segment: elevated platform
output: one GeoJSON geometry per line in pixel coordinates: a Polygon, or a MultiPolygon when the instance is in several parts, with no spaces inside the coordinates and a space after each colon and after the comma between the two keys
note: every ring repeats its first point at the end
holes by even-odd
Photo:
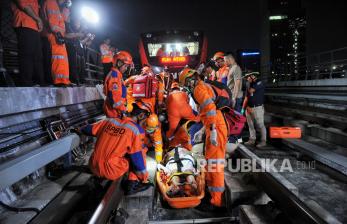
{"type": "Polygon", "coordinates": [[[24,112],[32,111],[47,108],[63,106],[99,100],[103,100],[95,87],[84,87],[62,88],[31,87],[21,87],[15,88],[11,87],[9,88],[0,88],[0,103],[1,107],[0,112],[0,117],[6,115],[14,114],[24,112]]]}

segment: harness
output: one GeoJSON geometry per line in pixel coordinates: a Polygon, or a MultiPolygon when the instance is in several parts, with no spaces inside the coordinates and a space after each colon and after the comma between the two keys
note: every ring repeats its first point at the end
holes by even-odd
{"type": "MultiPolygon", "coordinates": [[[[175,176],[179,176],[181,180],[182,179],[187,177],[186,176],[190,175],[194,175],[195,176],[194,172],[182,172],[182,168],[183,166],[182,161],[187,160],[185,161],[190,161],[195,169],[196,169],[196,165],[194,159],[186,158],[180,158],[179,156],[178,147],[175,147],[174,150],[174,157],[169,159],[167,163],[168,164],[172,163],[176,163],[177,165],[177,172],[175,172],[172,174],[170,176],[167,180],[167,183],[171,181],[171,179],[175,176]]],[[[186,183],[182,183],[183,186],[186,183]]]]}

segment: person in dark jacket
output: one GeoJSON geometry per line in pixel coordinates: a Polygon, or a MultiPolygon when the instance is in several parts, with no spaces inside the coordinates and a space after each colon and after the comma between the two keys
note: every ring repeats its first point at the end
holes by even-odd
{"type": "Polygon", "coordinates": [[[249,84],[249,87],[247,91],[248,97],[248,102],[246,115],[247,121],[249,128],[250,136],[249,141],[244,144],[249,145],[254,145],[256,141],[256,131],[254,125],[254,120],[257,127],[260,130],[261,138],[260,142],[255,146],[259,148],[266,146],[266,128],[264,122],[264,97],[265,87],[262,81],[256,78],[255,73],[248,73],[245,77],[249,84]]]}

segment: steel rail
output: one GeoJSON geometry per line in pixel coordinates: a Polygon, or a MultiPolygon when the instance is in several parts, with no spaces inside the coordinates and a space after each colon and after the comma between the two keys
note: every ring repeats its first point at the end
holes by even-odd
{"type": "Polygon", "coordinates": [[[118,206],[123,196],[123,192],[121,187],[121,183],[122,177],[121,177],[114,181],[113,181],[103,198],[97,207],[91,218],[88,223],[89,224],[102,224],[107,223],[108,220],[113,210],[117,209],[118,206]]]}
{"type": "Polygon", "coordinates": [[[292,184],[289,182],[278,173],[272,172],[266,169],[258,156],[257,156],[246,147],[241,144],[237,150],[243,157],[257,161],[256,162],[257,166],[262,168],[266,172],[259,172],[258,175],[257,181],[272,200],[274,200],[281,210],[289,216],[292,219],[296,221],[295,223],[340,223],[336,218],[313,202],[314,201],[303,201],[300,197],[298,193],[288,188],[288,184],[292,184]]]}

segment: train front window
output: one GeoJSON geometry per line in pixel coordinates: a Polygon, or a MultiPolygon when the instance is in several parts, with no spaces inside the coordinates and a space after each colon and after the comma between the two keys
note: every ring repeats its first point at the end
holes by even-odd
{"type": "Polygon", "coordinates": [[[149,56],[152,57],[157,57],[170,56],[172,57],[179,56],[198,55],[199,49],[199,42],[182,42],[178,43],[149,43],[148,46],[149,56]]]}

